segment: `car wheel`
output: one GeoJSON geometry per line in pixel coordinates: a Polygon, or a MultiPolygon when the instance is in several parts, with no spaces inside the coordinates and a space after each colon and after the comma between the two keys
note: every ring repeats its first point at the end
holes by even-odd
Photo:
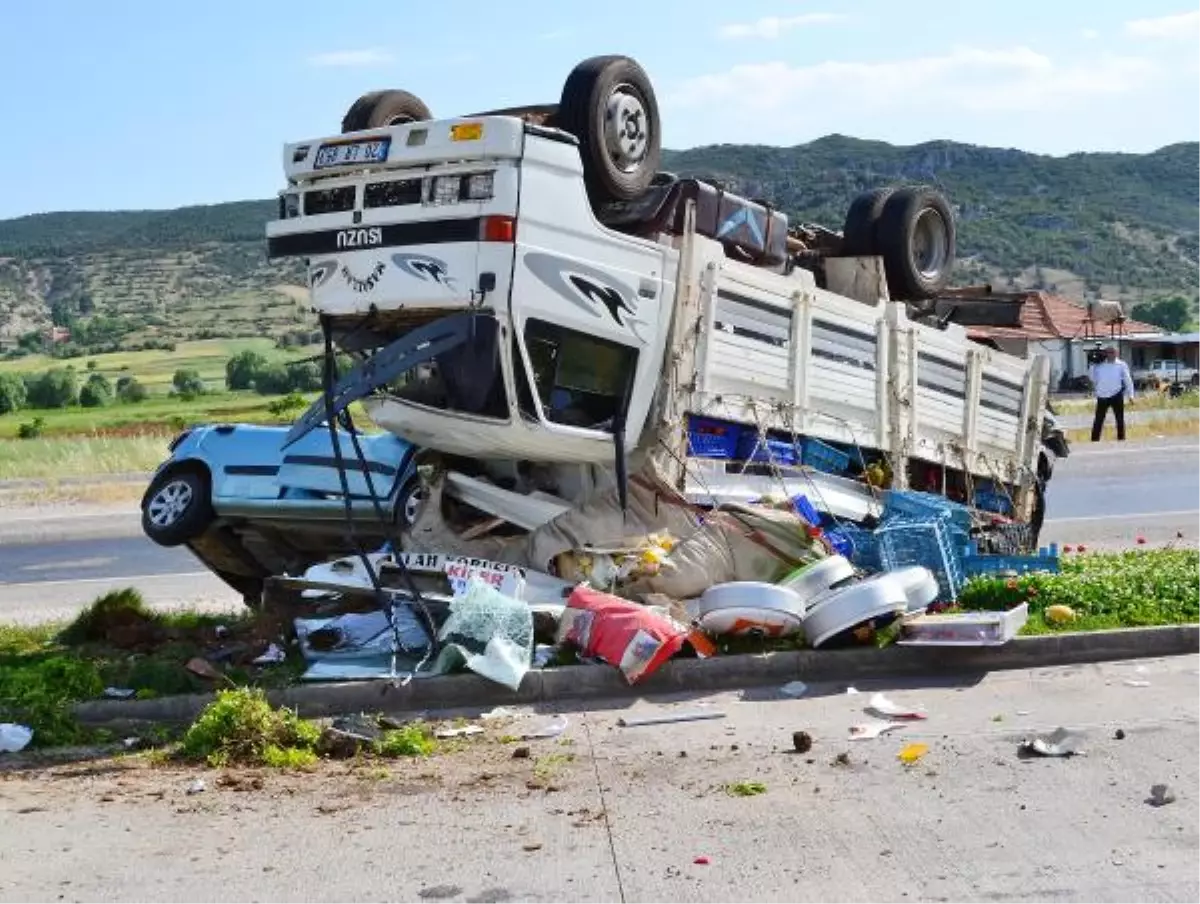
{"type": "Polygon", "coordinates": [[[397,527],[401,530],[406,530],[412,527],[421,513],[426,497],[424,488],[418,479],[412,478],[400,492],[397,504],[396,517],[397,527]]]}
{"type": "Polygon", "coordinates": [[[585,60],[576,66],[565,82],[555,119],[559,128],[575,136],[579,141],[585,180],[593,200],[624,201],[636,199],[646,191],[657,173],[661,158],[661,130],[656,98],[648,76],[638,63],[626,56],[600,56],[585,60]]]}
{"type": "Polygon", "coordinates": [[[208,481],[205,475],[191,470],[170,472],[159,477],[149,491],[142,511],[142,527],[147,536],[159,545],[169,547],[180,545],[200,535],[207,529],[213,518],[208,481]]]}
{"type": "Polygon", "coordinates": [[[956,227],[952,211],[943,195],[931,187],[916,187],[897,190],[885,202],[876,229],[878,252],[884,260],[889,293],[894,300],[921,300],[935,297],[947,284],[955,261],[956,243],[956,227]]]}
{"type": "Polygon", "coordinates": [[[847,256],[869,256],[876,254],[876,244],[875,235],[878,222],[886,202],[894,192],[894,188],[879,188],[869,191],[863,192],[852,201],[846,216],[843,229],[842,253],[847,256]]]}
{"type": "Polygon", "coordinates": [[[430,110],[422,100],[409,92],[398,90],[386,90],[373,92],[363,95],[349,108],[342,121],[342,134],[346,133],[433,119],[430,110]]]}

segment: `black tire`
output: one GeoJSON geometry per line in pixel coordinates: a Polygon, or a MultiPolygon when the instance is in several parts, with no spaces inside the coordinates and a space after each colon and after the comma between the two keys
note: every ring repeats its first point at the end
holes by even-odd
{"type": "Polygon", "coordinates": [[[416,519],[425,500],[424,490],[418,477],[415,476],[409,479],[398,495],[395,512],[395,523],[398,529],[402,531],[411,528],[416,519]]]}
{"type": "Polygon", "coordinates": [[[343,117],[341,132],[346,133],[410,122],[426,121],[434,118],[426,104],[413,94],[400,90],[384,90],[369,93],[358,98],[343,117]]]}
{"type": "Polygon", "coordinates": [[[661,161],[661,132],[657,102],[648,76],[637,62],[627,57],[613,55],[590,58],[577,65],[566,80],[554,120],[557,127],[575,136],[579,141],[586,185],[593,200],[633,200],[645,192],[655,176],[661,161]],[[609,110],[612,101],[617,101],[617,109],[609,110]],[[620,118],[621,130],[614,116],[620,118]]]}
{"type": "Polygon", "coordinates": [[[843,230],[842,254],[846,256],[871,256],[877,253],[876,231],[878,222],[886,202],[894,192],[895,188],[878,188],[858,195],[852,202],[847,212],[843,230]]]}
{"type": "Polygon", "coordinates": [[[877,224],[875,235],[879,254],[883,256],[890,296],[895,300],[920,300],[935,297],[948,283],[955,259],[956,229],[954,218],[947,201],[941,193],[930,187],[913,187],[896,190],[886,201],[877,224]]]}
{"type": "Polygon", "coordinates": [[[166,547],[178,546],[203,534],[213,521],[214,515],[211,503],[209,478],[195,469],[168,471],[157,478],[147,492],[142,510],[142,527],[147,536],[158,545],[166,547]]]}

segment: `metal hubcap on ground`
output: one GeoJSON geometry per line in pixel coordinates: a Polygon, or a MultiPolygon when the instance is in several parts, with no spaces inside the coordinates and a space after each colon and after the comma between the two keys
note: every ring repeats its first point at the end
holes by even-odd
{"type": "Polygon", "coordinates": [[[941,214],[936,209],[926,208],[918,217],[913,234],[913,258],[917,268],[923,278],[934,278],[944,270],[948,255],[948,246],[946,226],[941,214]]]}
{"type": "Polygon", "coordinates": [[[616,168],[624,172],[631,172],[639,166],[646,155],[649,143],[648,117],[641,97],[632,86],[622,84],[616,87],[610,96],[606,107],[604,136],[607,149],[616,168]]]}
{"type": "Polygon", "coordinates": [[[193,501],[193,491],[189,484],[182,480],[174,480],[162,487],[150,500],[147,507],[149,520],[157,527],[162,528],[170,527],[180,519],[193,501]]]}

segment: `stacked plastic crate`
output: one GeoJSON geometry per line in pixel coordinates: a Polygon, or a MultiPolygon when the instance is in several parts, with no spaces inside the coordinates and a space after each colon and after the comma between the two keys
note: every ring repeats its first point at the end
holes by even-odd
{"type": "Polygon", "coordinates": [[[965,573],[962,559],[963,551],[970,541],[971,515],[969,508],[937,495],[913,491],[891,491],[884,493],[884,514],[881,525],[874,533],[879,545],[880,562],[883,570],[891,570],[911,566],[923,566],[933,572],[939,583],[941,601],[956,601],[965,581],[965,573]]]}

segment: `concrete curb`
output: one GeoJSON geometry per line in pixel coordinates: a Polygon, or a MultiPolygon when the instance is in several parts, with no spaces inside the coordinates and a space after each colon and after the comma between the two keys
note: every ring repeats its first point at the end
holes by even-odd
{"type": "MultiPolygon", "coordinates": [[[[635,696],[675,692],[701,693],[802,680],[845,681],[904,676],[973,673],[1200,653],[1200,624],[1022,637],[1000,648],[931,648],[899,647],[837,651],[803,651],[672,661],[644,681],[630,687],[616,669],[601,665],[585,665],[549,671],[529,671],[516,693],[472,674],[414,680],[402,688],[380,681],[306,685],[269,692],[272,703],[297,709],[303,717],[322,717],[355,712],[412,712],[635,696]]],[[[189,722],[213,697],[201,694],[136,701],[97,700],[76,705],[75,714],[84,723],[137,722],[189,722]]]]}

